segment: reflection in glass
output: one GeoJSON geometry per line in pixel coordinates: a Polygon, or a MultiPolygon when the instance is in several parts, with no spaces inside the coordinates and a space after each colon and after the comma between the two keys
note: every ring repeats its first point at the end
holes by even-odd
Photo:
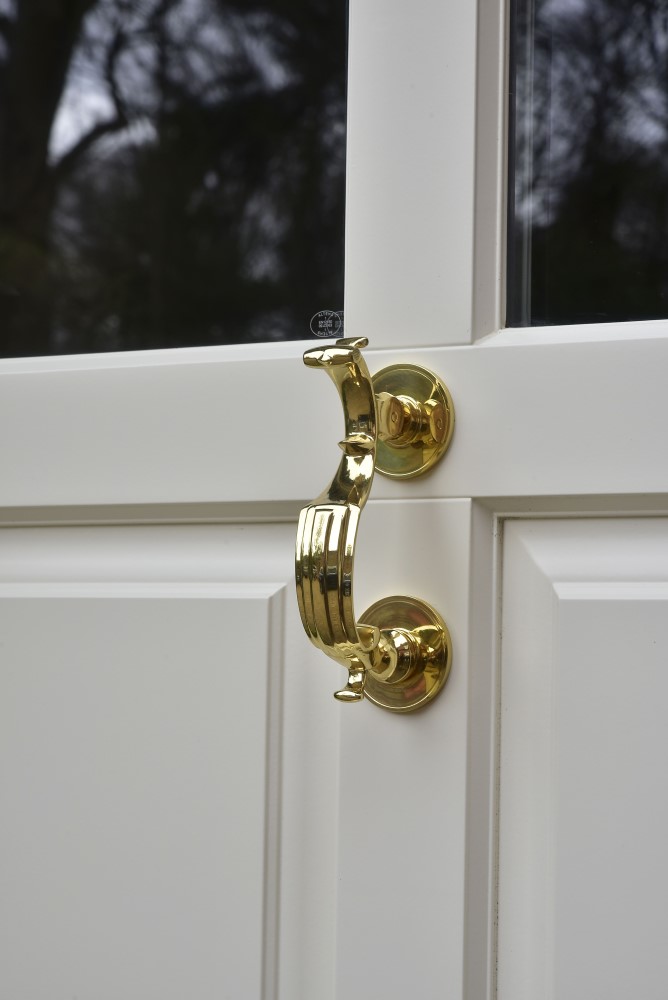
{"type": "Polygon", "coordinates": [[[668,317],[668,0],[513,0],[511,88],[511,166],[509,242],[508,325],[538,325],[668,317]]]}
{"type": "Polygon", "coordinates": [[[313,337],[308,324],[318,311],[342,309],[345,140],[346,0],[0,0],[0,354],[5,356],[183,346],[313,337]]]}

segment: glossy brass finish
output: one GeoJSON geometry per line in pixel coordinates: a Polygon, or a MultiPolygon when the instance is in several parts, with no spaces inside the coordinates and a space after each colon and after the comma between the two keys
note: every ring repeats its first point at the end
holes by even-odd
{"type": "MultiPolygon", "coordinates": [[[[348,668],[348,682],[334,697],[343,701],[359,701],[365,696],[379,706],[404,713],[422,707],[440,691],[449,673],[452,653],[448,630],[439,614],[427,604],[410,597],[393,597],[377,603],[357,623],[353,608],[353,580],[354,548],[361,511],[368,498],[375,469],[380,432],[401,449],[412,449],[424,466],[426,450],[432,451],[431,439],[440,446],[452,435],[437,391],[440,381],[426,372],[430,394],[423,399],[385,390],[378,400],[361,348],[367,345],[366,338],[338,340],[334,345],[311,349],[303,355],[306,366],[324,368],[337,386],[344,411],[345,435],[339,443],[343,456],[331,484],[300,513],[296,550],[296,581],[299,610],[306,633],[319,649],[348,668]]],[[[408,474],[417,475],[420,468],[408,474]]]]}
{"type": "Polygon", "coordinates": [[[453,402],[449,392],[442,380],[428,370],[416,365],[391,365],[377,373],[372,380],[379,411],[379,440],[376,459],[376,470],[389,477],[401,479],[418,476],[430,469],[446,452],[452,439],[455,419],[453,402]]]}
{"type": "Polygon", "coordinates": [[[364,695],[378,706],[397,712],[411,712],[425,705],[439,693],[448,678],[452,659],[452,648],[450,634],[441,616],[429,605],[415,598],[401,596],[386,598],[376,603],[361,616],[366,624],[379,628],[382,636],[389,631],[398,646],[400,637],[409,644],[409,654],[392,674],[381,678],[374,670],[367,674],[364,695]]]}

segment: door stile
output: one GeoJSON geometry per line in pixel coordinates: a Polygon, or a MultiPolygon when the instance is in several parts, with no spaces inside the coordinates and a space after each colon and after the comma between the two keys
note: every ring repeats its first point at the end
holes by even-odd
{"type": "Polygon", "coordinates": [[[500,633],[503,521],[489,508],[476,500],[471,505],[469,660],[466,666],[469,679],[467,767],[466,864],[466,895],[464,957],[464,1000],[494,1000],[495,994],[498,839],[496,825],[499,783],[498,762],[500,711],[500,633]]]}

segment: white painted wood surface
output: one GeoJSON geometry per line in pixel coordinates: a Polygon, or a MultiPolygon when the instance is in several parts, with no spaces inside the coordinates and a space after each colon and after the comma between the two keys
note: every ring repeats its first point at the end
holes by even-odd
{"type": "MultiPolygon", "coordinates": [[[[530,987],[510,976],[527,912],[509,892],[503,866],[516,864],[502,828],[500,913],[497,940],[497,810],[507,831],[526,812],[538,833],[517,891],[540,904],[549,867],[539,852],[545,817],[536,817],[506,743],[498,785],[498,719],[528,698],[527,714],[558,711],[540,686],[515,692],[500,681],[498,658],[546,648],[530,615],[500,643],[499,610],[518,593],[535,602],[563,556],[567,576],[591,537],[599,539],[596,600],[570,592],[565,638],[582,640],[581,680],[592,724],[612,743],[611,721],[599,720],[596,696],[609,661],[630,690],[633,676],[611,634],[598,644],[598,626],[614,606],[634,635],[656,627],[657,653],[645,659],[651,683],[659,686],[668,649],[658,621],[654,541],[639,546],[646,603],[604,590],[632,562],[640,534],[606,536],[607,514],[667,513],[668,467],[665,461],[668,322],[503,332],[505,5],[479,0],[362,3],[352,0],[346,333],[372,337],[371,371],[398,360],[425,364],[442,374],[454,395],[458,424],[448,459],[428,477],[403,484],[378,480],[362,520],[355,582],[357,610],[394,590],[423,596],[443,612],[452,630],[456,663],[442,699],[421,716],[396,720],[367,706],[339,706],[329,696],[341,677],[301,636],[292,589],[292,538],[297,507],[319,493],[337,463],[340,405],[328,381],[300,365],[301,344],[0,362],[0,522],[21,527],[0,529],[0,584],[8,620],[0,648],[0,712],[4,712],[2,780],[17,862],[0,850],[10,893],[0,892],[0,912],[13,952],[0,966],[0,1000],[17,1000],[17,978],[29,974],[30,1000],[47,995],[48,973],[102,998],[109,981],[129,1000],[183,993],[278,1000],[406,1000],[494,1000],[499,959],[501,1000],[571,1000],[599,982],[571,938],[559,969],[543,960],[564,944],[549,937],[535,952],[530,987]],[[555,516],[589,514],[579,533],[526,561],[512,563],[508,595],[502,573],[504,520],[520,512],[550,535],[555,516]],[[201,744],[195,742],[200,706],[173,664],[150,746],[139,717],[156,714],[152,694],[168,656],[184,661],[187,647],[192,673],[209,686],[201,744]],[[50,927],[39,906],[44,884],[60,888],[56,901],[43,967],[35,959],[50,927]],[[249,697],[250,676],[276,677],[275,663],[282,662],[282,685],[249,697]],[[241,866],[220,848],[243,829],[241,866]],[[253,615],[246,663],[237,633],[250,609],[253,615]],[[110,934],[128,962],[109,972],[110,934]],[[115,757],[117,719],[126,720],[127,742],[115,757]],[[237,698],[219,706],[230,670],[237,698]],[[137,887],[135,910],[120,891],[129,880],[137,887]],[[211,923],[232,933],[214,948],[211,923]],[[75,856],[67,824],[87,846],[75,856]],[[207,920],[205,934],[185,918],[194,913],[207,920]],[[82,935],[89,951],[75,957],[72,942],[82,935]],[[46,668],[62,663],[62,689],[46,668]],[[173,801],[178,797],[193,822],[186,826],[173,801]],[[61,714],[50,712],[42,692],[49,690],[61,714]],[[126,817],[141,816],[134,841],[126,817]],[[71,798],[55,801],[59,781],[71,798]],[[168,897],[175,884],[186,907],[168,897]]],[[[576,844],[567,816],[568,854],[592,879],[591,860],[607,865],[598,809],[576,844]]],[[[657,725],[646,728],[642,697],[628,717],[629,762],[652,771],[657,725]]],[[[656,762],[652,787],[629,789],[636,834],[652,859],[659,832],[641,821],[664,770],[656,762]]],[[[632,854],[618,851],[619,883],[634,891],[632,854]]],[[[643,997],[663,996],[648,962],[643,997]]],[[[604,758],[589,763],[590,780],[611,778],[604,758]]],[[[557,899],[553,926],[570,919],[569,899],[557,899]]],[[[640,943],[629,937],[628,961],[644,959],[640,943]]],[[[531,765],[544,765],[540,729],[531,765]]]]}
{"type": "Polygon", "coordinates": [[[453,670],[442,697],[421,714],[402,716],[353,710],[341,714],[337,961],[336,1000],[364,1000],[371,996],[432,999],[486,996],[492,946],[493,868],[492,790],[493,634],[492,584],[494,577],[493,523],[489,512],[466,500],[368,504],[360,531],[359,609],[381,596],[395,592],[415,594],[436,605],[446,618],[453,640],[453,670]]]}
{"type": "Polygon", "coordinates": [[[668,738],[664,712],[668,691],[668,522],[667,518],[513,522],[505,529],[501,713],[499,889],[499,1000],[625,998],[635,996],[656,1000],[665,997],[665,902],[668,886],[665,850],[668,833],[668,790],[664,779],[668,758],[668,738]]]}
{"type": "MultiPolygon", "coordinates": [[[[20,363],[0,362],[0,444],[3,457],[0,497],[4,506],[155,503],[168,494],[174,503],[244,502],[252,498],[291,502],[294,510],[328,483],[337,462],[337,434],[342,424],[339,401],[322,374],[305,368],[300,361],[305,342],[275,351],[266,346],[241,362],[221,348],[193,362],[185,356],[199,352],[176,352],[167,358],[121,356],[110,362],[98,356],[72,370],[62,358],[41,364],[45,371],[21,374],[20,363]],[[260,476],[257,442],[262,442],[262,472],[260,476]],[[250,405],[247,386],[254,386],[250,405]],[[34,416],[46,408],[41,422],[34,416]]],[[[668,368],[668,323],[646,323],[536,332],[505,331],[471,347],[417,350],[408,343],[403,351],[369,351],[371,371],[401,360],[422,364],[443,374],[456,403],[456,433],[447,459],[430,475],[408,485],[376,478],[375,498],[539,496],[668,492],[668,463],[658,460],[653,437],[665,423],[665,372],[668,368]]]]}
{"type": "Polygon", "coordinates": [[[347,234],[346,327],[349,335],[382,338],[383,345],[466,343],[471,338],[474,175],[471,169],[475,139],[476,63],[470,56],[476,45],[476,6],[463,0],[447,6],[435,0],[418,0],[410,6],[376,0],[350,5],[349,143],[350,155],[347,191],[347,234]],[[460,93],[459,101],[450,100],[454,88],[460,93]],[[435,202],[428,193],[441,191],[435,202]],[[385,238],[377,241],[381,228],[385,238]]]}
{"type": "Polygon", "coordinates": [[[320,904],[333,898],[336,844],[337,717],[318,688],[319,672],[307,669],[308,652],[297,629],[292,577],[293,524],[7,528],[0,530],[0,805],[3,833],[0,855],[0,997],[70,996],[125,997],[271,997],[282,996],[316,996],[333,977],[334,907],[320,904]]]}
{"type": "Polygon", "coordinates": [[[268,762],[278,754],[278,734],[266,726],[270,694],[267,673],[281,681],[280,600],[269,587],[180,585],[85,584],[11,585],[0,590],[3,655],[0,742],[3,830],[0,870],[2,889],[0,975],[4,997],[94,996],[110,1000],[119,996],[261,997],[263,978],[275,979],[277,819],[268,815],[268,762]],[[248,636],[245,649],[232,658],[225,654],[224,637],[239,629],[248,636]],[[251,689],[257,693],[253,711],[239,712],[251,689]],[[265,907],[265,887],[274,895],[265,907]],[[265,827],[269,841],[265,860],[265,827]]]}

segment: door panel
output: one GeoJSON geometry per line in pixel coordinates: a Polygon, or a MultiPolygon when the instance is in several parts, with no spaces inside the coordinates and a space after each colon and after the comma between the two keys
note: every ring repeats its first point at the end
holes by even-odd
{"type": "Polygon", "coordinates": [[[540,996],[586,1000],[596,996],[623,998],[635,994],[655,1000],[663,996],[666,876],[665,845],[668,832],[668,796],[663,778],[668,757],[664,707],[668,693],[668,522],[665,518],[510,522],[505,531],[501,695],[498,1000],[533,1000],[540,996]]]}
{"type": "MultiPolygon", "coordinates": [[[[332,765],[337,744],[331,725],[314,713],[310,747],[321,764],[316,775],[298,761],[304,748],[283,732],[283,691],[292,701],[284,716],[292,725],[302,697],[310,698],[309,677],[286,615],[296,616],[292,591],[292,525],[194,525],[3,529],[0,533],[0,812],[4,820],[0,867],[0,996],[38,999],[60,994],[105,998],[275,996],[280,924],[286,947],[297,939],[322,957],[322,939],[332,942],[326,918],[319,924],[310,893],[328,898],[330,869],[321,868],[319,851],[329,837],[332,765]],[[295,892],[279,920],[280,871],[295,892]],[[306,799],[328,800],[306,824],[306,799]],[[281,852],[280,821],[292,840],[281,852]],[[282,759],[291,769],[286,781],[281,780],[282,759]],[[303,889],[301,869],[312,877],[303,889]]],[[[295,963],[286,949],[285,978],[295,963]]]]}
{"type": "MultiPolygon", "coordinates": [[[[2,761],[3,867],[3,987],[6,996],[52,997],[56,993],[114,998],[118,995],[180,997],[194,989],[202,997],[216,997],[233,981],[249,997],[259,997],[263,964],[264,829],[268,747],[266,728],[266,671],[280,668],[265,657],[273,594],[254,586],[255,593],[229,595],[215,587],[193,600],[193,588],[153,586],[137,595],[130,585],[11,587],[3,593],[2,761]],[[240,662],[221,667],[222,634],[239,629],[252,637],[240,662]],[[257,712],[242,721],[238,709],[248,683],[261,692],[257,712]],[[237,767],[237,753],[244,762],[243,775],[237,767]]],[[[276,845],[270,845],[274,870],[276,845]]]]}

